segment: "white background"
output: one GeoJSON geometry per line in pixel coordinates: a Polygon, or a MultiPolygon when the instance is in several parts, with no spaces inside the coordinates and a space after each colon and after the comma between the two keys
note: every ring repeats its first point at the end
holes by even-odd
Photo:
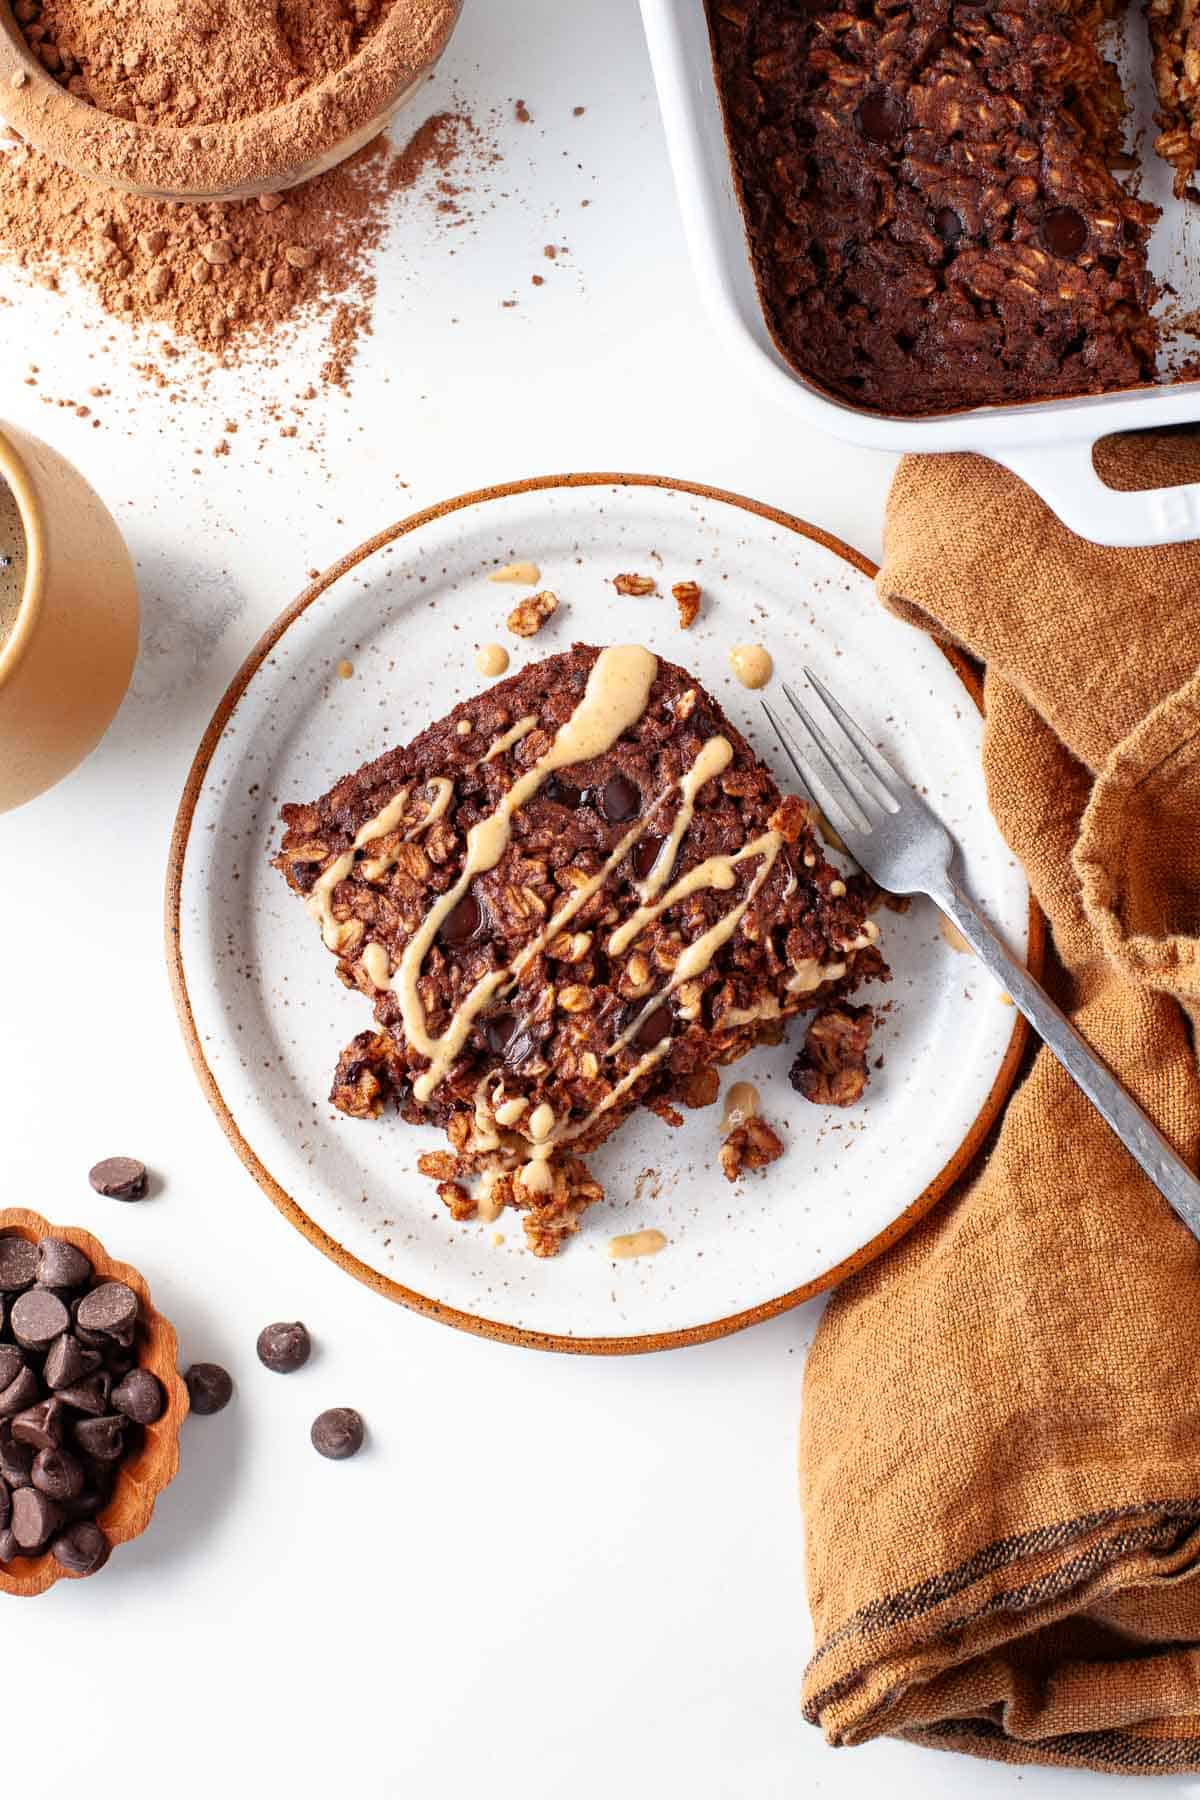
{"type": "MultiPolygon", "coordinates": [[[[103,747],[59,790],[0,822],[2,1198],[87,1227],[145,1272],[189,1359],[226,1362],[239,1386],[228,1411],[186,1425],[182,1471],[147,1533],[94,1580],[5,1605],[3,1786],[26,1800],[227,1793],[601,1800],[617,1793],[738,1797],[1081,1793],[1108,1778],[1002,1768],[886,1743],[834,1755],[799,1717],[798,1690],[809,1644],[794,1463],[802,1365],[815,1308],[712,1346],[635,1360],[560,1359],[477,1341],[410,1315],[354,1284],[287,1227],[234,1159],[195,1084],[170,1007],[160,942],[161,885],[174,806],[203,725],[248,646],[315,568],[413,508],[477,485],[572,467],[641,470],[705,480],[783,505],[877,554],[889,460],[806,435],[725,369],[685,258],[634,0],[470,0],[453,49],[412,120],[457,96],[494,129],[504,160],[475,185],[473,222],[450,233],[427,206],[399,201],[374,336],[349,401],[321,403],[293,441],[255,424],[263,395],[291,400],[310,374],[303,350],[254,382],[232,375],[166,403],[133,374],[134,340],[81,301],[4,284],[0,415],[30,426],[79,463],[122,520],[143,584],[145,642],[132,693],[103,747]],[[371,1426],[370,1451],[348,1465],[323,1464],[307,1446],[308,1421],[329,1404],[356,1404],[371,1426]],[[110,1152],[140,1154],[162,1177],[161,1192],[137,1209],[93,1197],[86,1168],[110,1152]],[[305,1318],[319,1346],[306,1373],[279,1379],[255,1363],[256,1331],[275,1317],[305,1318]],[[44,401],[110,384],[100,428],[44,401]],[[231,413],[244,421],[228,460],[209,455],[231,413]],[[541,254],[551,240],[570,248],[553,266],[541,254]],[[304,450],[319,416],[324,449],[304,450]]],[[[1200,1792],[1198,1782],[1164,1782],[1157,1792],[1200,1792]]]]}

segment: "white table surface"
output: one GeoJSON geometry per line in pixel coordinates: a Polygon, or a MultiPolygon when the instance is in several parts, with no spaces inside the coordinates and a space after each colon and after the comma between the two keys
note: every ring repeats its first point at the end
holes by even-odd
{"type": "MultiPolygon", "coordinates": [[[[315,568],[412,509],[475,486],[550,470],[625,469],[697,478],[781,504],[876,554],[890,460],[809,435],[725,370],[684,254],[635,0],[470,0],[456,40],[420,111],[460,99],[493,128],[504,159],[476,189],[474,224],[453,234],[404,199],[382,274],[377,326],[350,397],[322,400],[323,455],[253,425],[262,396],[292,397],[309,378],[300,350],[267,376],[226,375],[172,405],[134,375],[135,340],[89,307],[1,280],[0,415],[38,431],[79,464],[117,512],[139,566],[145,610],[143,652],[130,696],[102,748],[58,790],[0,822],[0,940],[5,946],[0,1065],[2,1198],[90,1228],[146,1274],[189,1359],[224,1361],[239,1381],[234,1405],[186,1427],[182,1470],[146,1534],[94,1581],[5,1606],[3,1785],[26,1800],[224,1793],[606,1800],[615,1792],[736,1800],[802,1796],[1082,1795],[1105,1777],[998,1767],[888,1743],[834,1755],[799,1715],[798,1690],[809,1644],[794,1463],[803,1355],[818,1316],[813,1306],[723,1343],[635,1360],[559,1358],[481,1342],[413,1316],[351,1282],[286,1225],[236,1161],[198,1090],[174,1020],[159,941],[163,868],[176,799],[204,723],[247,648],[315,568]],[[97,1199],[85,1181],[92,1160],[117,1151],[137,1154],[163,1175],[163,1192],[138,1208],[97,1199]],[[322,1464],[306,1443],[309,1420],[329,1404],[356,1404],[370,1423],[370,1451],[349,1465],[322,1464]],[[262,1323],[302,1316],[319,1344],[308,1371],[285,1381],[260,1370],[252,1346],[262,1323]],[[108,383],[100,429],[45,401],[108,383]],[[228,459],[209,455],[230,413],[245,421],[228,459]],[[570,247],[553,266],[541,254],[550,240],[570,247]]],[[[1200,1782],[1165,1781],[1157,1793],[1200,1793],[1200,1782]]]]}

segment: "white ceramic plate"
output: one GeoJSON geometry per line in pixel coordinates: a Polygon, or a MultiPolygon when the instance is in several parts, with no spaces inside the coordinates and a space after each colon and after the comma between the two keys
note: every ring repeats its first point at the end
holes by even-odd
{"type": "Polygon", "coordinates": [[[740,641],[766,644],[782,674],[814,664],[942,814],[964,847],[969,884],[1014,948],[1026,952],[1030,917],[1027,884],[989,817],[979,760],[981,721],[971,692],[941,650],[879,609],[864,561],[796,521],[725,494],[654,480],[599,476],[526,483],[457,500],[399,525],[332,569],[266,634],[227,693],[197,756],[177,821],[168,894],[169,957],[182,1021],[201,1080],[239,1154],[284,1213],[348,1270],[399,1299],[466,1328],[539,1346],[597,1351],[656,1348],[711,1337],[770,1315],[858,1267],[921,1215],[973,1155],[1011,1082],[1021,1042],[1015,1013],[970,957],[950,949],[929,903],[880,917],[894,982],[867,996],[887,1006],[873,1048],[884,1055],[863,1104],[845,1112],[813,1108],[787,1086],[793,1046],[759,1051],[724,1077],[753,1079],[789,1150],[770,1170],[729,1186],[717,1167],[719,1108],[691,1114],[677,1131],[647,1114],[633,1118],[590,1160],[608,1195],[557,1259],[535,1259],[511,1213],[494,1225],[454,1225],[415,1160],[445,1140],[395,1116],[364,1123],[341,1116],[325,1100],[339,1049],[371,1020],[362,998],[343,989],[305,911],[270,865],[283,800],[313,798],[342,774],[412,734],[480,686],[473,651],[494,638],[512,646],[514,668],[573,642],[639,641],[696,673],[789,785],[755,697],[732,678],[727,651],[740,641]],[[535,560],[563,604],[534,641],[512,639],[503,621],[522,590],[487,582],[487,570],[513,559],[535,560]],[[611,1235],[649,1226],[664,1232],[669,1246],[653,1257],[615,1263],[606,1252],[611,1235]],[[687,577],[702,584],[703,612],[691,632],[680,632],[669,584],[687,577]],[[663,591],[658,598],[620,598],[610,579],[624,569],[654,573],[663,591]]]}

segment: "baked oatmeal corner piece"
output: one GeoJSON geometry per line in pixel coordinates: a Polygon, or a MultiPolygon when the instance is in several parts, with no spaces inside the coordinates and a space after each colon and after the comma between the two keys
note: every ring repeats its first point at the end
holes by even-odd
{"type": "Polygon", "coordinates": [[[840,1001],[828,1005],[817,1012],[809,1026],[804,1043],[789,1072],[790,1084],[810,1102],[820,1105],[850,1106],[861,1098],[868,1081],[867,1052],[875,1017],[872,1007],[840,1001]]]}

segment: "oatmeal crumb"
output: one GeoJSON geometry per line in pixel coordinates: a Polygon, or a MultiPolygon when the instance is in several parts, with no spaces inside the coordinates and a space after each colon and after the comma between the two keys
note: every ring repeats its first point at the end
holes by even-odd
{"type": "Polygon", "coordinates": [[[699,585],[693,581],[684,581],[674,584],[671,591],[678,607],[680,628],[686,630],[693,624],[700,610],[701,592],[699,585]]]}
{"type": "Polygon", "coordinates": [[[722,1145],[719,1154],[720,1165],[728,1181],[735,1182],[744,1170],[761,1170],[779,1158],[784,1152],[784,1144],[772,1127],[762,1117],[756,1116],[748,1119],[732,1131],[722,1145]]]}
{"type": "Polygon", "coordinates": [[[518,604],[509,614],[507,622],[509,629],[517,635],[531,638],[557,610],[559,603],[557,596],[549,590],[543,590],[518,604]]]}

